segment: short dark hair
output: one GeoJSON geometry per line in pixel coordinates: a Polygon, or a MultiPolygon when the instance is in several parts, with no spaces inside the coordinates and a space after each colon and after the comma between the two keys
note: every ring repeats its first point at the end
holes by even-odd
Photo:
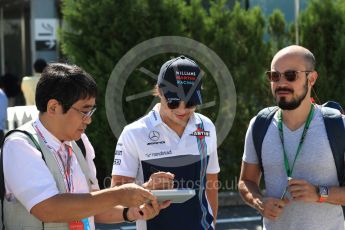
{"type": "Polygon", "coordinates": [[[33,66],[36,73],[42,73],[44,69],[47,65],[46,61],[44,59],[40,59],[40,58],[35,61],[33,66]]]}
{"type": "Polygon", "coordinates": [[[0,76],[0,88],[4,88],[4,83],[3,76],[0,76]]]}
{"type": "Polygon", "coordinates": [[[10,73],[5,73],[1,78],[1,89],[2,87],[7,97],[16,97],[21,91],[20,82],[19,77],[10,73]]]}
{"type": "Polygon", "coordinates": [[[95,80],[86,72],[81,68],[75,65],[71,65],[58,63],[52,63],[47,66],[42,73],[42,76],[39,81],[36,89],[35,100],[37,108],[42,113],[47,111],[47,105],[49,100],[54,99],[58,101],[63,107],[64,113],[68,111],[73,104],[79,100],[83,99],[92,98],[96,98],[97,94],[97,86],[95,80]]]}

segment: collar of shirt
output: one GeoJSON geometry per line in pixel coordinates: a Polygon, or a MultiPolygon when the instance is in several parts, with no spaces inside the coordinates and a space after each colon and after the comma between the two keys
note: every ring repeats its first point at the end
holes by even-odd
{"type": "MultiPolygon", "coordinates": [[[[159,111],[160,107],[160,103],[157,103],[149,114],[149,118],[152,125],[154,127],[156,126],[164,123],[161,118],[159,111]]],[[[192,132],[195,131],[196,127],[196,125],[200,124],[202,122],[199,116],[196,116],[196,113],[193,113],[190,118],[187,124],[186,129],[192,131],[192,132]]]]}
{"type": "Polygon", "coordinates": [[[62,142],[58,139],[51,133],[46,129],[39,119],[40,118],[37,118],[34,123],[34,125],[35,123],[42,134],[46,141],[49,146],[53,148],[56,152],[61,148],[64,149],[63,147],[65,147],[62,145],[67,145],[71,147],[72,147],[72,145],[71,141],[66,141],[62,142]]]}

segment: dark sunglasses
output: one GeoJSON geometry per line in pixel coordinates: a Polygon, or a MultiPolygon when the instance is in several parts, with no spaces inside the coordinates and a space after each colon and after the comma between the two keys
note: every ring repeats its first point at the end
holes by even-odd
{"type": "MultiPolygon", "coordinates": [[[[177,109],[179,106],[181,102],[181,100],[177,101],[179,100],[168,101],[167,99],[167,105],[169,109],[177,109]]],[[[185,108],[189,109],[193,108],[197,106],[197,103],[196,102],[188,101],[185,106],[185,108]]]]}
{"type": "Polygon", "coordinates": [[[266,75],[269,81],[274,82],[278,82],[283,74],[285,78],[285,79],[290,82],[291,82],[295,81],[298,77],[298,73],[302,72],[306,73],[306,75],[307,77],[310,72],[314,72],[312,71],[301,71],[289,70],[282,73],[281,73],[277,71],[266,71],[266,75]]]}

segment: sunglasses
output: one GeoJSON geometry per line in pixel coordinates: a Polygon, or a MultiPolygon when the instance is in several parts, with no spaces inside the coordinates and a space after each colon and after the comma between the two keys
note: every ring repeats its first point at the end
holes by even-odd
{"type": "MultiPolygon", "coordinates": [[[[169,101],[167,99],[167,105],[169,109],[176,109],[180,106],[181,100],[177,100],[169,101]]],[[[189,101],[185,104],[185,108],[190,109],[194,108],[198,105],[197,104],[196,102],[189,101]]]]}
{"type": "Polygon", "coordinates": [[[305,72],[307,77],[310,72],[314,72],[312,71],[301,71],[289,70],[282,73],[278,71],[266,71],[266,75],[269,81],[274,82],[278,82],[281,78],[282,75],[284,75],[285,79],[290,82],[291,82],[295,81],[298,77],[298,73],[305,72]]]}

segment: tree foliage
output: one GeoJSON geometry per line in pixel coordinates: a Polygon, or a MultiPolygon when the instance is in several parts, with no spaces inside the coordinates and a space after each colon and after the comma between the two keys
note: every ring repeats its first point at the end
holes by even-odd
{"type": "MultiPolygon", "coordinates": [[[[224,1],[210,2],[210,8],[206,10],[200,0],[193,0],[189,2],[169,0],[161,1],[157,0],[135,1],[106,1],[96,2],[88,0],[65,0],[63,8],[63,13],[67,26],[62,32],[63,46],[63,52],[69,57],[71,61],[83,67],[95,77],[101,92],[97,103],[99,108],[88,133],[97,153],[96,163],[99,170],[100,178],[110,175],[116,140],[109,128],[105,115],[104,100],[104,93],[109,75],[112,69],[122,56],[135,45],[143,41],[157,36],[168,35],[178,35],[192,38],[205,44],[215,51],[229,68],[236,86],[237,94],[237,114],[231,132],[219,149],[219,155],[222,168],[221,175],[222,181],[229,180],[238,175],[243,149],[243,141],[247,124],[252,116],[263,103],[267,101],[267,90],[263,73],[269,61],[269,46],[262,40],[265,29],[265,21],[259,7],[247,11],[236,4],[233,9],[228,9],[224,1]]],[[[125,90],[128,94],[150,89],[156,82],[144,80],[137,76],[131,76],[125,90]]],[[[139,117],[137,110],[145,111],[149,103],[143,101],[142,108],[127,106],[125,112],[129,123],[139,117]]],[[[203,94],[205,98],[215,97],[217,90],[211,78],[204,85],[203,94]]],[[[149,61],[146,65],[157,71],[163,59],[156,58],[149,61]]],[[[202,112],[212,117],[216,116],[216,107],[202,112]]]]}
{"type": "MultiPolygon", "coordinates": [[[[63,2],[63,18],[67,25],[62,31],[62,51],[68,57],[70,61],[80,66],[93,75],[97,82],[100,92],[97,101],[98,110],[93,117],[93,123],[87,131],[87,133],[96,151],[96,163],[101,184],[103,186],[103,178],[110,176],[113,159],[113,155],[116,143],[116,139],[109,127],[106,116],[105,105],[105,90],[111,72],[115,65],[125,53],[137,44],[147,39],[163,35],[171,35],[169,34],[181,35],[183,28],[182,15],[184,3],[177,1],[162,1],[158,0],[136,1],[120,1],[106,0],[102,1],[80,0],[67,0],[63,2]]],[[[146,83],[142,81],[131,85],[132,92],[140,92],[146,83]]]]}
{"type": "Polygon", "coordinates": [[[270,36],[271,40],[272,48],[277,51],[282,48],[285,47],[288,40],[288,33],[286,30],[286,24],[285,19],[283,13],[279,10],[275,9],[273,12],[269,17],[268,20],[268,33],[270,36]]]}
{"type": "MultiPolygon", "coordinates": [[[[96,151],[96,163],[101,183],[104,177],[110,176],[116,139],[109,127],[105,111],[105,90],[111,71],[121,58],[132,48],[139,43],[158,36],[178,36],[189,37],[206,45],[218,54],[230,71],[236,88],[237,98],[236,116],[230,132],[218,150],[221,166],[221,178],[222,182],[234,180],[239,173],[246,129],[251,118],[263,107],[273,104],[272,97],[264,72],[269,68],[271,59],[276,51],[291,42],[287,24],[281,12],[276,10],[266,20],[259,8],[243,9],[238,2],[230,7],[225,0],[212,1],[202,0],[144,0],[140,1],[112,0],[93,1],[89,0],[64,0],[62,9],[65,26],[61,31],[62,50],[71,62],[81,66],[93,75],[101,91],[97,100],[98,109],[87,133],[96,151]],[[271,36],[269,40],[265,39],[267,35],[271,36]]],[[[345,38],[344,7],[338,7],[341,1],[334,2],[330,0],[318,1],[312,0],[309,7],[302,15],[300,21],[301,44],[312,50],[317,57],[320,75],[318,91],[321,98],[338,98],[344,85],[341,77],[341,67],[345,65],[343,55],[345,47],[345,38]]],[[[153,100],[151,96],[140,99],[135,103],[127,101],[125,97],[153,89],[155,79],[144,77],[140,71],[134,71],[126,83],[122,97],[124,112],[128,123],[134,121],[145,113],[153,100]]],[[[211,73],[207,72],[204,83],[203,98],[219,101],[217,87],[211,73]]],[[[157,74],[163,62],[177,53],[169,53],[152,57],[144,63],[146,69],[157,74]]],[[[217,117],[218,105],[200,111],[213,120],[217,117]]]]}
{"type": "Polygon", "coordinates": [[[330,100],[336,100],[344,104],[344,94],[345,80],[342,76],[344,72],[345,60],[344,56],[345,50],[345,1],[319,0],[311,0],[306,10],[301,15],[299,20],[301,37],[300,38],[301,45],[302,45],[309,49],[314,53],[316,60],[316,70],[318,71],[319,75],[315,88],[316,94],[319,98],[321,103],[330,100]]]}

